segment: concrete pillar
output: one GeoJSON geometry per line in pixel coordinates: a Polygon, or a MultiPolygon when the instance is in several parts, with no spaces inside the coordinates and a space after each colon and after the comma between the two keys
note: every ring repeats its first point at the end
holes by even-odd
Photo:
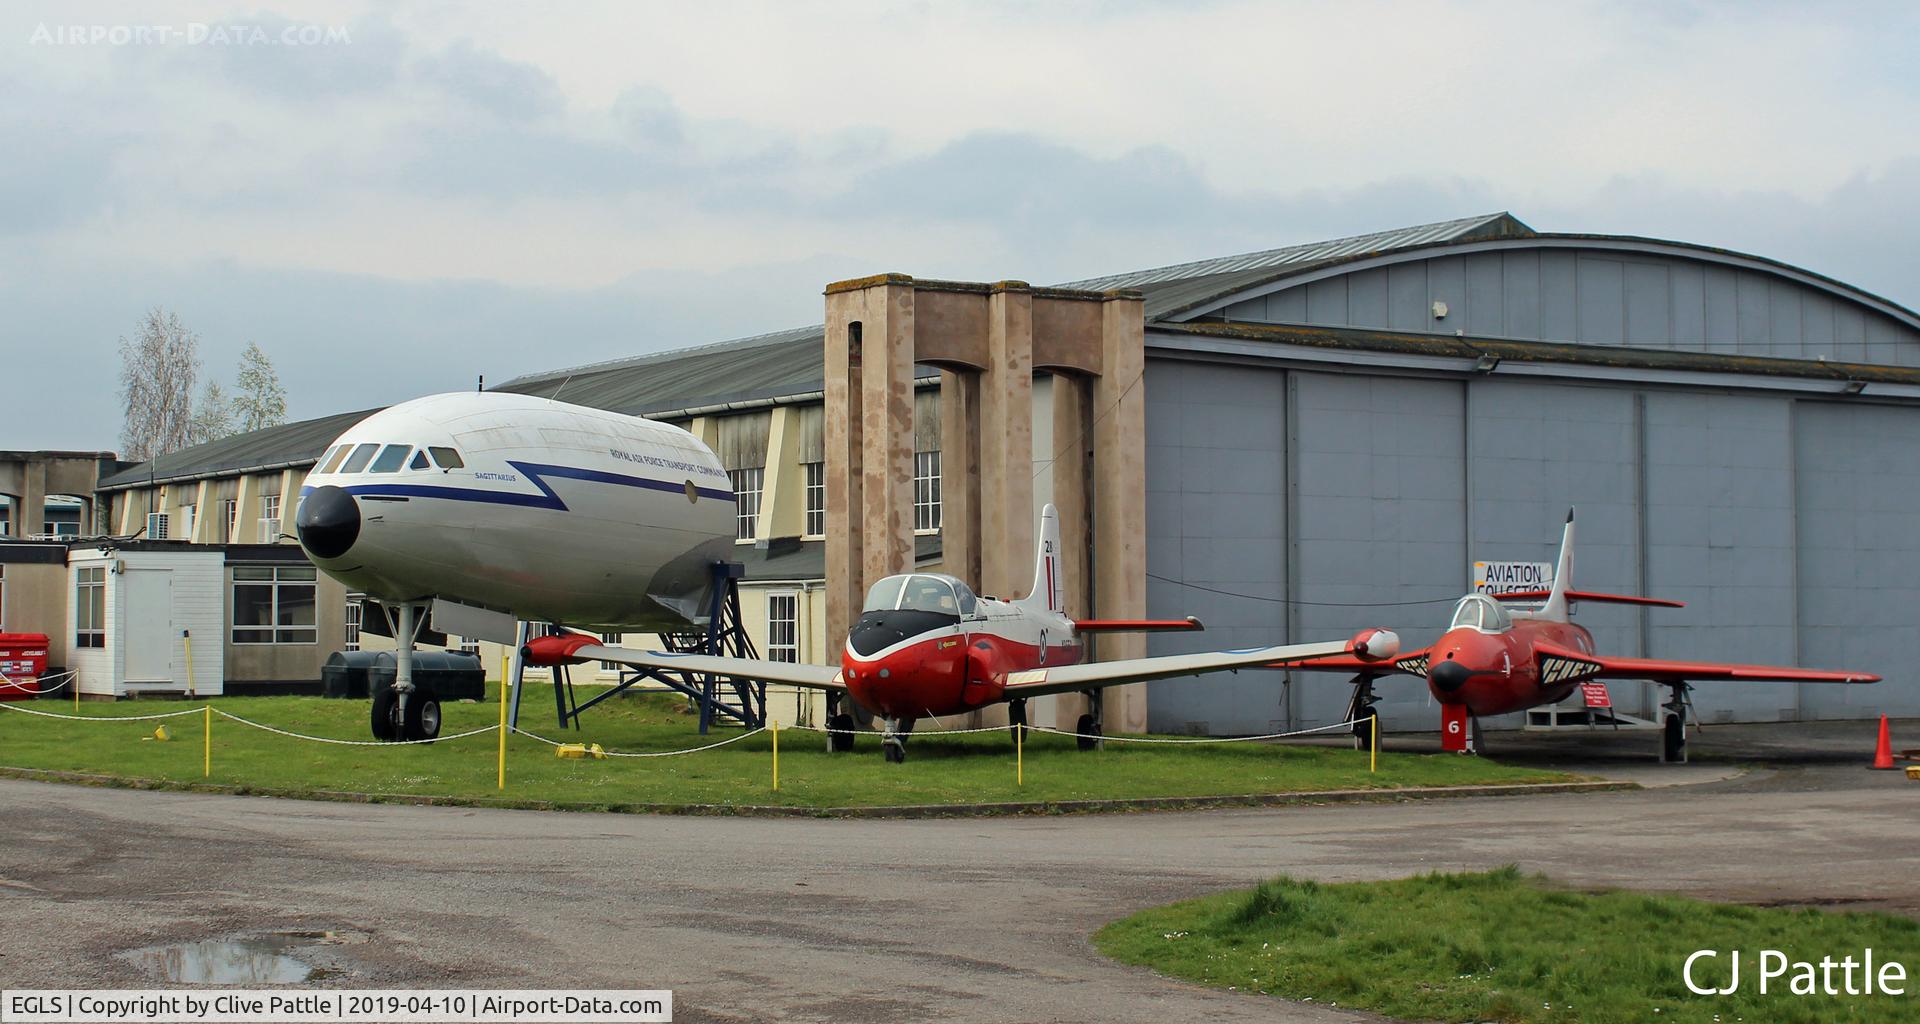
{"type": "Polygon", "coordinates": [[[13,532],[16,537],[25,538],[46,532],[45,514],[46,494],[46,468],[44,462],[28,462],[20,476],[19,492],[13,510],[13,532]]]}
{"type": "MultiPolygon", "coordinates": [[[[1092,598],[1090,586],[1091,529],[1089,495],[1090,383],[1087,378],[1055,373],[1050,377],[1052,449],[1040,456],[1050,461],[1052,499],[1060,517],[1063,547],[1060,565],[1066,580],[1066,614],[1073,619],[1091,618],[1092,598]]],[[[1066,693],[1053,697],[1056,728],[1071,729],[1087,708],[1087,699],[1080,693],[1066,693]]]]}
{"type": "Polygon", "coordinates": [[[910,570],[914,563],[912,519],[913,431],[914,294],[912,279],[896,274],[829,285],[826,297],[826,381],[827,567],[828,583],[826,632],[831,644],[842,644],[868,586],[881,577],[910,570]]]}
{"type": "Polygon", "coordinates": [[[988,298],[987,341],[987,369],[980,377],[979,459],[980,531],[980,586],[986,594],[1005,599],[1023,597],[1030,588],[1034,565],[1034,539],[1032,439],[1033,395],[1032,377],[1033,301],[1031,290],[1020,283],[997,284],[988,298]]]}
{"type": "Polygon", "coordinates": [[[978,588],[981,570],[980,467],[981,432],[979,375],[975,372],[943,370],[940,379],[941,437],[942,559],[944,570],[978,588]]]}
{"type": "Polygon", "coordinates": [[[209,483],[203,480],[194,485],[189,485],[185,492],[187,496],[186,500],[192,504],[195,510],[192,534],[187,538],[191,543],[204,544],[211,542],[218,534],[210,528],[210,520],[218,518],[218,514],[212,514],[208,504],[209,490],[209,483]]]}
{"type": "MultiPolygon", "coordinates": [[[[235,494],[236,506],[236,519],[234,543],[256,543],[259,538],[258,522],[262,506],[260,499],[262,491],[259,474],[243,474],[237,481],[235,494]]],[[[289,513],[283,508],[283,517],[289,513]]],[[[292,511],[297,514],[297,505],[292,511]]]]}
{"type": "MultiPolygon", "coordinates": [[[[1135,293],[1109,295],[1101,307],[1102,374],[1094,380],[1092,392],[1093,476],[1092,498],[1094,587],[1092,609],[1099,618],[1145,618],[1146,596],[1144,305],[1135,293]]],[[[1108,731],[1144,732],[1147,724],[1146,689],[1144,683],[1110,689],[1104,701],[1108,731]]],[[[1146,656],[1146,637],[1140,634],[1112,634],[1099,638],[1099,660],[1114,660],[1146,656]]]]}

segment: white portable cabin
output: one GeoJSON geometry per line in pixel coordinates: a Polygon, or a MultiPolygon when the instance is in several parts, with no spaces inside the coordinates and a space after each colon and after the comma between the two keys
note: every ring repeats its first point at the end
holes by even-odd
{"type": "Polygon", "coordinates": [[[122,697],[146,693],[190,693],[201,696],[220,695],[223,686],[225,565],[219,548],[131,548],[109,549],[81,546],[69,551],[69,625],[72,632],[68,666],[76,671],[81,695],[122,697]]]}

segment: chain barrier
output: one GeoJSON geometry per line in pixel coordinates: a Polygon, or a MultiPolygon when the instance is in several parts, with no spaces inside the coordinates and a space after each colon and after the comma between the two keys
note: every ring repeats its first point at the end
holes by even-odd
{"type": "MultiPolygon", "coordinates": [[[[724,740],[698,747],[681,750],[650,752],[626,752],[603,750],[600,753],[607,757],[620,757],[643,758],[678,756],[706,751],[731,744],[769,730],[764,726],[724,740]]],[[[516,726],[509,726],[510,733],[527,737],[556,748],[566,745],[520,728],[516,726]]]]}
{"type": "Polygon", "coordinates": [[[71,715],[32,710],[16,706],[11,702],[0,702],[0,709],[40,717],[66,720],[96,722],[117,722],[146,721],[204,714],[204,707],[197,707],[183,711],[161,714],[137,716],[101,716],[71,715]]]}
{"type": "Polygon", "coordinates": [[[1147,737],[1104,735],[1092,735],[1042,726],[1028,726],[1030,731],[1079,739],[1100,740],[1110,742],[1125,742],[1171,744],[1213,744],[1250,742],[1303,736],[1343,729],[1347,729],[1367,719],[1355,719],[1325,726],[1288,732],[1250,736],[1228,737],[1147,737]]]}
{"type": "Polygon", "coordinates": [[[77,670],[67,670],[55,675],[17,680],[0,673],[0,689],[13,689],[40,695],[48,692],[48,684],[61,682],[74,676],[77,670]]]}
{"type": "Polygon", "coordinates": [[[498,729],[498,725],[490,725],[464,733],[427,739],[398,741],[385,741],[381,740],[359,741],[313,736],[289,731],[255,722],[215,708],[213,713],[227,719],[262,731],[307,741],[346,746],[398,746],[447,742],[492,732],[498,729]]]}

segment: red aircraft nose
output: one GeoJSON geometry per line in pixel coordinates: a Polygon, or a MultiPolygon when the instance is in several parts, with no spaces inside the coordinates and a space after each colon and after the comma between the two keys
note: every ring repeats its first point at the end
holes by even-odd
{"type": "Polygon", "coordinates": [[[966,677],[966,657],[962,637],[950,634],[907,645],[874,660],[861,659],[854,650],[843,650],[842,673],[851,694],[860,705],[886,716],[911,718],[951,713],[957,706],[966,677]]]}

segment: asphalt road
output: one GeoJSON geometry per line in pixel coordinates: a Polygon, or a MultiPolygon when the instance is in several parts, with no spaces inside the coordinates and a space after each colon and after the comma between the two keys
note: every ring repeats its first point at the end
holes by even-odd
{"type": "Polygon", "coordinates": [[[1640,887],[1749,902],[1880,908],[1920,916],[1920,784],[1827,757],[1720,780],[1627,793],[1188,813],[925,821],[683,818],[352,805],[82,788],[0,780],[0,976],[7,987],[143,987],[155,981],[123,953],[156,944],[277,933],[335,933],[332,940],[294,937],[293,954],[326,969],[325,986],[672,988],[679,1021],[1109,1021],[1113,1020],[1334,1021],[1375,1018],[1192,987],[1103,960],[1086,939],[1099,924],[1142,907],[1249,883],[1280,872],[1341,881],[1514,864],[1576,883],[1640,887]]]}

